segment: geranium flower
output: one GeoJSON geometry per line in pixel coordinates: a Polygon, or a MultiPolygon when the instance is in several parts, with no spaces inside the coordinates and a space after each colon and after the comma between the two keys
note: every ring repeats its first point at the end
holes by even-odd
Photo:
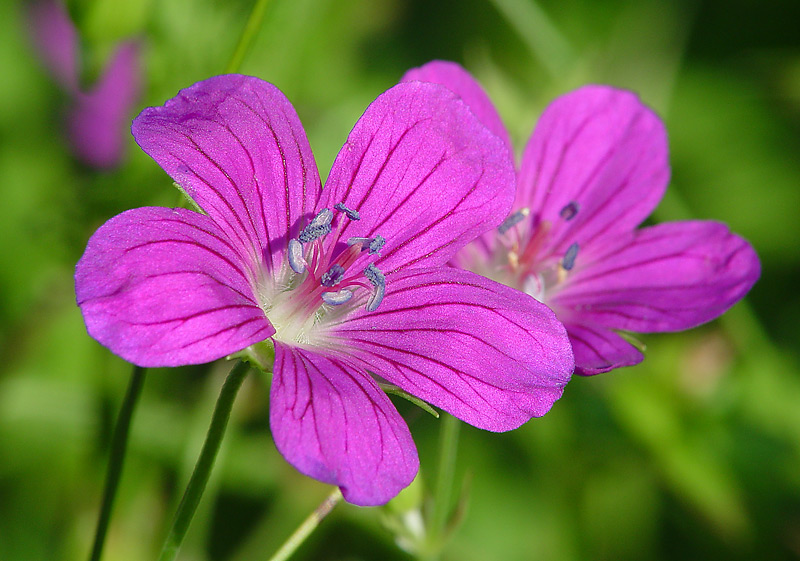
{"type": "Polygon", "coordinates": [[[112,218],[93,235],[76,269],[76,294],[90,335],[122,357],[143,367],[172,366],[208,362],[246,349],[258,358],[262,342],[270,338],[275,347],[269,423],[279,452],[303,474],[341,487],[346,500],[359,505],[383,504],[411,482],[418,469],[418,457],[408,428],[377,382],[390,383],[478,427],[494,431],[506,431],[546,412],[559,397],[574,368],[568,338],[552,312],[534,299],[481,276],[445,266],[459,248],[506,217],[513,199],[513,165],[502,142],[487,130],[455,95],[439,85],[418,83],[400,84],[378,97],[359,120],[337,158],[323,190],[306,135],[291,104],[276,87],[253,77],[230,75],[208,79],[180,92],[163,106],[145,109],[133,122],[134,139],[174,179],[203,212],[165,208],[136,208],[112,218]]]}
{"type": "MultiPolygon", "coordinates": [[[[759,259],[750,244],[719,222],[694,220],[668,223],[636,229],[661,200],[669,179],[667,136],[661,120],[632,93],[605,86],[587,86],[558,98],[544,111],[524,151],[517,177],[517,194],[512,212],[496,231],[487,233],[459,253],[452,262],[521,290],[550,306],[566,326],[575,356],[577,373],[588,375],[642,362],[644,355],[618,332],[645,332],[677,331],[694,327],[719,316],[747,293],[760,275],[759,259]]],[[[470,75],[456,63],[436,61],[408,72],[403,80],[423,80],[447,86],[464,100],[487,127],[511,146],[510,138],[488,96],[470,75]]]]}
{"type": "Polygon", "coordinates": [[[124,142],[132,109],[139,98],[140,86],[140,63],[137,42],[127,41],[120,43],[100,77],[91,89],[86,90],[81,86],[79,62],[80,55],[78,34],[63,4],[55,0],[46,0],[31,5],[29,13],[32,35],[40,56],[55,80],[70,97],[70,106],[67,112],[67,133],[71,148],[76,157],[88,165],[99,168],[113,168],[120,163],[124,153],[124,142]]]}

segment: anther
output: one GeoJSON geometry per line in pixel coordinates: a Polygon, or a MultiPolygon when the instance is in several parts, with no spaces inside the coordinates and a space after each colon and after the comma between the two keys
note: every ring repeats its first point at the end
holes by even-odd
{"type": "Polygon", "coordinates": [[[384,245],[386,241],[381,235],[376,235],[369,243],[369,254],[374,255],[379,255],[379,251],[384,245]]]}
{"type": "Polygon", "coordinates": [[[348,208],[341,202],[334,205],[334,209],[338,210],[342,212],[351,220],[360,220],[360,215],[358,211],[348,208]]]}
{"type": "Polygon", "coordinates": [[[327,208],[323,208],[314,218],[309,225],[312,226],[319,226],[330,225],[333,218],[333,212],[327,208]]]}
{"type": "Polygon", "coordinates": [[[343,304],[350,300],[353,296],[353,292],[347,289],[343,289],[336,292],[323,292],[321,295],[322,300],[327,304],[335,306],[343,304]]]}
{"type": "Polygon", "coordinates": [[[352,237],[347,240],[347,246],[353,246],[359,244],[363,245],[361,251],[368,249],[371,255],[379,255],[379,251],[384,245],[386,241],[381,235],[377,235],[373,238],[359,237],[352,237]]]}
{"type": "Polygon", "coordinates": [[[564,221],[569,221],[575,217],[579,210],[579,204],[575,201],[571,201],[562,208],[559,214],[564,221]]]}
{"type": "Polygon", "coordinates": [[[565,254],[561,264],[564,270],[569,271],[574,267],[576,257],[578,253],[579,247],[578,243],[574,243],[570,245],[565,254]]]}
{"type": "Polygon", "coordinates": [[[344,276],[345,271],[344,267],[339,264],[333,264],[329,270],[326,273],[322,274],[320,281],[322,285],[327,287],[331,287],[335,286],[340,283],[344,276]]]}
{"type": "Polygon", "coordinates": [[[347,244],[348,246],[352,246],[358,244],[368,244],[372,241],[371,240],[370,238],[362,237],[352,237],[347,240],[347,244]]]}
{"type": "Polygon", "coordinates": [[[515,212],[510,215],[502,222],[498,228],[498,231],[500,235],[504,234],[514,226],[523,220],[529,215],[530,211],[527,207],[515,212]]]}
{"type": "Polygon", "coordinates": [[[333,212],[327,208],[323,208],[303,230],[298,237],[298,240],[302,243],[307,243],[325,235],[331,231],[331,223],[333,216],[333,212]]]}
{"type": "Polygon", "coordinates": [[[307,264],[303,256],[303,245],[296,239],[290,239],[288,243],[288,249],[287,254],[289,265],[295,273],[302,274],[306,269],[307,264]]]}
{"type": "Polygon", "coordinates": [[[375,288],[367,303],[366,310],[371,312],[376,310],[380,304],[385,294],[385,275],[373,264],[369,264],[363,273],[366,277],[375,288]]]}

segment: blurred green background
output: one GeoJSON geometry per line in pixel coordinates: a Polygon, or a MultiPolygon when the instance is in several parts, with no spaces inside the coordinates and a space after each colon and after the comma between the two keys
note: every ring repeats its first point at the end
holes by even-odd
{"type": "MultiPolygon", "coordinates": [[[[410,68],[439,57],[460,62],[483,82],[521,149],[542,109],[554,96],[591,81],[635,89],[665,119],[670,135],[673,181],[655,221],[693,217],[723,220],[754,244],[764,263],[762,278],[748,297],[722,319],[687,333],[643,337],[648,347],[644,364],[593,378],[574,379],[549,415],[501,436],[463,427],[455,485],[467,481],[464,518],[443,555],[450,560],[796,559],[800,557],[800,369],[798,361],[800,249],[800,5],[795,1],[689,0],[441,0],[271,0],[261,30],[241,70],[277,84],[294,103],[305,126],[323,176],[362,109],[410,68]]],[[[72,291],[72,270],[90,234],[106,219],[133,206],[176,204],[177,194],[166,175],[129,140],[126,163],[115,172],[99,173],[75,163],[60,131],[65,99],[33,52],[21,1],[0,2],[0,360],[0,560],[77,560],[88,556],[102,490],[110,433],[131,369],[87,336],[72,291]]],[[[296,473],[276,452],[268,430],[268,380],[251,375],[240,394],[215,472],[179,559],[240,561],[266,558],[330,490],[296,473]]],[[[106,560],[154,559],[196,458],[228,363],[149,372],[132,429],[129,456],[108,540],[106,560]]],[[[77,0],[67,3],[82,35],[86,76],[95,76],[119,39],[137,35],[143,39],[146,88],[140,107],[161,104],[179,89],[224,70],[253,4],[244,0],[77,0]]],[[[410,559],[388,528],[413,523],[413,513],[341,505],[303,547],[295,558],[309,560],[410,559]]],[[[419,445],[423,487],[435,479],[440,421],[407,404],[398,403],[419,445]]]]}

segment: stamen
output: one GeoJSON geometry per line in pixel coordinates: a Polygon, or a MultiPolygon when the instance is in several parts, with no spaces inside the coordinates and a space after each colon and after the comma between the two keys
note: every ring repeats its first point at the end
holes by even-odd
{"type": "Polygon", "coordinates": [[[303,245],[296,239],[290,239],[288,243],[288,248],[287,255],[289,264],[293,271],[298,274],[302,274],[306,269],[307,263],[304,258],[303,253],[303,245]]]}
{"type": "Polygon", "coordinates": [[[574,266],[576,257],[578,253],[579,247],[578,243],[574,243],[569,246],[566,252],[562,261],[561,266],[567,271],[571,270],[574,266]]]}
{"type": "Polygon", "coordinates": [[[323,208],[304,229],[300,234],[298,238],[301,243],[307,243],[325,235],[331,231],[331,223],[333,216],[333,212],[327,208],[323,208]]]}
{"type": "Polygon", "coordinates": [[[386,241],[381,235],[377,235],[373,238],[359,237],[352,237],[347,240],[347,245],[350,246],[361,244],[362,246],[361,251],[368,249],[370,255],[380,255],[379,252],[384,245],[386,241]]]}
{"type": "MultiPolygon", "coordinates": [[[[365,245],[369,245],[372,240],[370,238],[362,237],[352,237],[347,240],[347,246],[353,246],[359,244],[365,245]]],[[[363,246],[362,249],[363,251],[363,246]]]]}
{"type": "Polygon", "coordinates": [[[333,218],[333,212],[327,208],[323,208],[314,218],[309,225],[311,226],[315,226],[330,225],[333,218]]]}
{"type": "Polygon", "coordinates": [[[500,235],[504,234],[514,226],[523,220],[529,215],[530,211],[527,207],[515,212],[510,215],[502,222],[498,228],[498,231],[500,235]]]}
{"type": "Polygon", "coordinates": [[[385,275],[373,264],[369,264],[364,271],[364,275],[368,279],[375,289],[367,302],[366,310],[371,312],[376,310],[380,304],[385,294],[385,275]]]}
{"type": "Polygon", "coordinates": [[[571,201],[562,208],[559,214],[565,221],[569,221],[573,219],[578,212],[580,207],[576,201],[571,201]]]}
{"type": "Polygon", "coordinates": [[[334,209],[338,210],[342,212],[351,220],[360,220],[360,215],[358,211],[348,208],[341,202],[334,205],[334,209]]]}
{"type": "Polygon", "coordinates": [[[344,267],[339,264],[333,264],[329,270],[321,276],[320,281],[322,285],[327,287],[331,287],[335,286],[340,283],[344,276],[345,271],[344,267]]]}
{"type": "Polygon", "coordinates": [[[376,235],[369,243],[369,254],[374,255],[380,255],[379,252],[384,245],[386,241],[381,235],[376,235]]]}
{"type": "Polygon", "coordinates": [[[321,295],[322,300],[327,304],[335,306],[343,304],[350,300],[353,296],[353,292],[347,289],[343,289],[336,292],[323,292],[321,295]]]}

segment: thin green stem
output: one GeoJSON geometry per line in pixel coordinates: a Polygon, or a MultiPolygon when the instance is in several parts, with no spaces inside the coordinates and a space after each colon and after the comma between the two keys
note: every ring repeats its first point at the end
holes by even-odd
{"type": "Polygon", "coordinates": [[[112,435],[111,447],[102,503],[98,519],[93,546],[90,557],[90,561],[99,561],[101,557],[117,491],[123,467],[126,452],[130,426],[134,411],[144,383],[145,368],[134,366],[129,384],[112,435]]]}
{"type": "Polygon", "coordinates": [[[426,559],[438,559],[443,543],[446,528],[451,511],[452,496],[457,452],[461,421],[449,414],[443,413],[440,440],[439,459],[438,470],[429,527],[426,554],[426,559]]]}
{"type": "Polygon", "coordinates": [[[533,54],[554,77],[563,75],[565,71],[571,69],[575,59],[575,55],[571,46],[542,8],[534,0],[491,0],[497,9],[505,18],[511,27],[516,30],[519,36],[533,54]]]}
{"type": "Polygon", "coordinates": [[[159,561],[170,561],[174,559],[178,552],[198,505],[207,483],[223,438],[234,400],[249,369],[249,365],[240,361],[230,372],[224,383],[215,407],[209,429],[202,450],[173,521],[172,526],[163,546],[159,561]]]}
{"type": "Polygon", "coordinates": [[[292,534],[268,561],[286,561],[317,527],[320,523],[342,499],[341,490],[337,487],[303,522],[292,534]]]}
{"type": "Polygon", "coordinates": [[[253,8],[233,54],[225,70],[226,73],[234,73],[238,71],[255,37],[261,26],[266,9],[269,0],[256,0],[255,4],[253,8]]]}

